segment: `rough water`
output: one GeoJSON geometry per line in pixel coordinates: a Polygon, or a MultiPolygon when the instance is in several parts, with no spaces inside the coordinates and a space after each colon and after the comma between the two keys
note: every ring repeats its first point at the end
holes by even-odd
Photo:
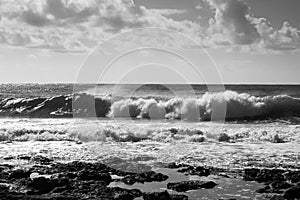
{"type": "MultiPolygon", "coordinates": [[[[172,162],[185,163],[196,166],[208,166],[231,170],[237,170],[254,167],[263,168],[298,169],[300,165],[300,126],[299,122],[300,112],[300,86],[225,86],[226,92],[210,93],[205,86],[194,85],[195,97],[187,96],[182,85],[175,86],[177,97],[165,87],[154,85],[147,85],[140,88],[132,94],[128,96],[132,86],[128,85],[116,87],[112,85],[99,85],[95,88],[91,85],[80,85],[74,93],[72,85],[59,84],[51,85],[1,85],[0,116],[0,162],[21,166],[30,165],[29,160],[19,159],[26,155],[34,156],[41,155],[62,162],[72,161],[76,160],[90,162],[100,161],[125,170],[133,171],[140,165],[148,166],[159,171],[161,163],[168,163],[172,162]],[[224,121],[211,121],[211,116],[217,103],[226,106],[226,115],[224,121]]],[[[260,199],[254,191],[261,186],[254,184],[230,179],[219,179],[220,186],[214,190],[220,197],[230,197],[254,199],[260,199]],[[238,188],[237,184],[243,188],[238,188]]],[[[130,188],[160,190],[161,185],[135,185],[130,188]]],[[[191,199],[203,194],[203,199],[211,199],[210,193],[202,192],[189,192],[191,199]]],[[[166,171],[176,177],[172,171],[166,171]]]]}
{"type": "Polygon", "coordinates": [[[300,120],[300,100],[298,92],[299,86],[277,86],[277,90],[274,86],[258,86],[255,90],[255,86],[226,86],[230,89],[218,92],[211,92],[203,86],[193,86],[193,96],[181,85],[174,85],[170,88],[164,86],[150,85],[142,86],[130,93],[136,86],[134,85],[115,86],[111,85],[98,85],[100,86],[84,85],[76,86],[76,90],[69,85],[6,85],[2,85],[3,89],[0,101],[0,116],[17,117],[33,117],[37,118],[50,117],[86,117],[119,118],[172,119],[179,119],[187,121],[211,121],[212,115],[220,110],[224,109],[224,120],[253,120],[282,119],[294,122],[300,120]],[[177,95],[173,95],[175,91],[177,95]]]}

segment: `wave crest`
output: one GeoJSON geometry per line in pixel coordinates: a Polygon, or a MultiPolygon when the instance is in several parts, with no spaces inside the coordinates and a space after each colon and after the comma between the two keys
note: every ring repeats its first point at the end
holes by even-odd
{"type": "Polygon", "coordinates": [[[195,120],[206,121],[211,119],[213,113],[218,111],[222,107],[226,106],[226,120],[253,119],[261,119],[291,117],[300,117],[300,99],[284,95],[257,97],[244,93],[239,93],[232,91],[226,91],[221,93],[206,93],[202,96],[198,98],[172,98],[167,100],[163,99],[156,99],[152,98],[146,99],[141,98],[137,99],[123,99],[112,102],[112,98],[97,98],[91,95],[84,94],[64,95],[47,98],[34,98],[30,99],[22,98],[10,98],[0,99],[0,116],[18,116],[41,117],[103,117],[128,118],[172,119],[195,120]]]}

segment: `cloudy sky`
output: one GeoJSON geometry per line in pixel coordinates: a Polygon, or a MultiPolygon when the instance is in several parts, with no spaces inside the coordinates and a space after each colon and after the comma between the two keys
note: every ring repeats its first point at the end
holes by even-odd
{"type": "Polygon", "coordinates": [[[57,82],[93,82],[98,80],[105,82],[117,82],[121,79],[132,81],[151,81],[207,83],[215,83],[221,80],[225,83],[299,83],[300,65],[300,0],[294,0],[117,0],[0,0],[0,81],[4,83],[11,82],[15,83],[34,82],[42,83],[57,82]],[[127,54],[113,63],[102,75],[110,61],[123,54],[127,54]],[[195,72],[201,72],[196,77],[195,72]]]}

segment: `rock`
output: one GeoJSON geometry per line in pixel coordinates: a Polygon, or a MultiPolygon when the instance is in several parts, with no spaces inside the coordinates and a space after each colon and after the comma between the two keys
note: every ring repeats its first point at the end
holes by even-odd
{"type": "Polygon", "coordinates": [[[15,158],[12,156],[8,156],[3,158],[5,160],[11,160],[15,158]]]}
{"type": "Polygon", "coordinates": [[[13,179],[17,179],[26,178],[30,176],[31,172],[27,170],[23,169],[17,169],[13,171],[12,170],[9,176],[9,178],[13,179]]]}
{"type": "Polygon", "coordinates": [[[186,168],[179,169],[178,172],[190,174],[189,175],[208,176],[210,174],[210,170],[201,166],[196,167],[190,166],[186,168]]]}
{"type": "Polygon", "coordinates": [[[48,164],[52,162],[53,162],[53,160],[46,157],[40,156],[42,155],[38,155],[34,157],[33,156],[32,161],[37,162],[43,164],[48,164]]]}
{"type": "Polygon", "coordinates": [[[271,197],[270,200],[284,200],[284,198],[283,197],[278,195],[275,195],[271,197]]]}
{"type": "Polygon", "coordinates": [[[51,180],[44,177],[40,177],[33,179],[30,183],[29,181],[28,187],[32,188],[38,192],[38,193],[43,194],[47,193],[54,189],[55,185],[51,180]]]}
{"type": "Polygon", "coordinates": [[[78,177],[82,180],[97,180],[105,182],[107,184],[109,184],[111,181],[112,180],[110,174],[108,173],[102,173],[97,171],[89,170],[83,169],[85,170],[81,170],[78,174],[78,177]]]}
{"type": "Polygon", "coordinates": [[[206,138],[204,137],[193,137],[188,141],[193,142],[199,142],[199,143],[207,141],[206,140],[206,138]]]}
{"type": "Polygon", "coordinates": [[[184,192],[189,190],[202,189],[200,188],[206,189],[210,189],[214,188],[217,184],[215,182],[211,181],[183,181],[181,182],[168,183],[166,188],[174,190],[178,192],[184,192]]]}
{"type": "Polygon", "coordinates": [[[272,142],[275,143],[285,143],[285,141],[281,138],[277,135],[279,134],[276,134],[273,139],[272,142]]]}
{"type": "Polygon", "coordinates": [[[183,167],[188,167],[189,165],[179,163],[171,162],[173,163],[169,163],[165,165],[166,168],[175,169],[183,167]]]}
{"type": "Polygon", "coordinates": [[[268,183],[278,181],[282,181],[285,179],[283,175],[284,171],[285,170],[275,169],[261,169],[263,170],[253,168],[251,169],[245,169],[244,173],[243,178],[245,181],[256,181],[261,183],[264,182],[268,183]]]}
{"type": "Polygon", "coordinates": [[[122,179],[121,180],[126,184],[131,185],[137,182],[139,183],[150,182],[156,181],[159,182],[164,181],[168,179],[168,176],[160,173],[155,173],[154,171],[150,171],[142,173],[134,174],[135,173],[127,175],[122,179]]]}
{"type": "Polygon", "coordinates": [[[293,185],[288,183],[284,181],[276,181],[271,183],[271,187],[275,189],[287,189],[293,186],[293,185]]]}
{"type": "Polygon", "coordinates": [[[169,131],[173,134],[177,134],[178,132],[179,131],[175,128],[170,128],[169,131]]]}
{"type": "Polygon", "coordinates": [[[288,189],[284,192],[283,197],[285,199],[291,200],[300,199],[300,183],[296,184],[298,185],[292,187],[288,189]]]}
{"type": "Polygon", "coordinates": [[[143,199],[146,200],[172,200],[170,194],[166,191],[162,192],[158,192],[148,193],[143,194],[143,199]]]}
{"type": "Polygon", "coordinates": [[[231,137],[229,136],[225,133],[221,133],[218,139],[219,142],[230,142],[231,137]]]}
{"type": "Polygon", "coordinates": [[[286,179],[292,182],[292,183],[296,183],[300,182],[300,171],[291,171],[286,174],[286,179]]]}
{"type": "Polygon", "coordinates": [[[30,160],[31,158],[31,156],[25,155],[20,155],[16,158],[23,160],[30,160]]]}
{"type": "Polygon", "coordinates": [[[160,192],[144,193],[143,195],[143,199],[146,200],[188,200],[188,197],[186,195],[174,194],[170,194],[166,191],[162,191],[164,192],[160,192]]]}
{"type": "Polygon", "coordinates": [[[188,196],[179,194],[170,194],[171,199],[174,200],[188,200],[188,196]]]}
{"type": "Polygon", "coordinates": [[[266,187],[256,190],[257,193],[274,193],[281,194],[283,193],[285,189],[292,187],[293,185],[290,184],[284,181],[274,181],[276,182],[272,182],[271,184],[266,186],[266,187]]]}
{"type": "MultiPolygon", "coordinates": [[[[86,163],[82,162],[60,163],[54,163],[47,159],[40,157],[36,160],[42,164],[38,165],[34,165],[27,169],[14,169],[14,167],[9,165],[0,165],[0,179],[3,179],[2,184],[6,182],[9,187],[0,185],[0,199],[7,200],[13,199],[20,200],[18,199],[36,200],[45,199],[49,200],[68,199],[72,200],[89,199],[104,199],[108,200],[112,199],[129,200],[134,199],[143,195],[142,191],[135,189],[127,189],[115,187],[113,188],[108,187],[108,185],[112,180],[110,174],[119,174],[125,177],[126,175],[130,182],[142,182],[161,181],[166,180],[168,176],[158,173],[152,171],[140,173],[136,173],[117,170],[100,163],[86,163]],[[14,188],[8,185],[14,182],[14,188]]],[[[182,199],[180,196],[176,196],[170,195],[171,199],[182,199]]]]}
{"type": "Polygon", "coordinates": [[[111,188],[107,188],[106,190],[102,191],[107,194],[112,194],[112,198],[114,199],[127,200],[127,199],[129,200],[134,199],[138,197],[141,197],[143,194],[140,190],[136,189],[125,189],[118,187],[113,187],[111,188]]]}

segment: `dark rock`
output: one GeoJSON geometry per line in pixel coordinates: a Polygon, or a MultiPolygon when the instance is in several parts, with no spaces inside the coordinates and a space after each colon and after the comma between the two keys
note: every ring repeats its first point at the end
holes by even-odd
{"type": "Polygon", "coordinates": [[[31,158],[31,156],[25,155],[20,155],[16,158],[23,160],[30,160],[31,158]]]}
{"type": "Polygon", "coordinates": [[[189,165],[179,163],[171,162],[173,163],[169,163],[164,166],[164,167],[172,169],[175,169],[183,167],[188,167],[189,165]]]}
{"type": "Polygon", "coordinates": [[[167,184],[167,188],[170,189],[174,190],[178,192],[184,192],[189,190],[202,189],[200,188],[206,189],[210,189],[214,188],[217,184],[215,182],[211,181],[206,181],[208,182],[202,181],[181,181],[183,182],[179,182],[169,183],[167,184]]]}
{"type": "Polygon", "coordinates": [[[290,188],[285,191],[283,195],[283,198],[290,200],[300,199],[300,183],[297,184],[297,185],[290,188]]]}
{"type": "Polygon", "coordinates": [[[14,179],[28,178],[30,176],[31,172],[27,170],[23,169],[17,169],[13,171],[12,170],[9,176],[9,178],[14,179]]]}
{"type": "Polygon", "coordinates": [[[230,136],[229,136],[225,133],[221,133],[218,139],[219,142],[229,142],[231,138],[230,136]]]}
{"type": "Polygon", "coordinates": [[[8,156],[3,158],[5,160],[11,160],[15,158],[12,156],[8,156]]]}
{"type": "Polygon", "coordinates": [[[285,179],[283,175],[284,171],[285,170],[275,169],[261,169],[263,170],[257,169],[245,169],[244,173],[243,178],[245,181],[256,181],[261,183],[262,182],[266,182],[268,183],[276,181],[282,181],[285,179]]]}
{"type": "Polygon", "coordinates": [[[199,143],[207,141],[206,140],[206,138],[204,137],[200,137],[198,138],[191,138],[190,142],[199,142],[199,143]]]}
{"type": "Polygon", "coordinates": [[[281,138],[277,135],[279,134],[276,134],[273,139],[272,142],[275,143],[285,143],[285,141],[281,138]]]}
{"type": "Polygon", "coordinates": [[[121,180],[126,184],[131,185],[137,182],[139,183],[150,182],[156,181],[159,182],[164,181],[168,179],[168,176],[160,173],[156,173],[153,171],[148,171],[150,172],[146,172],[137,174],[131,174],[127,175],[122,179],[121,180]]]}
{"type": "Polygon", "coordinates": [[[146,200],[172,200],[170,194],[166,191],[162,192],[158,192],[148,193],[143,194],[143,199],[146,200]]]}
{"type": "Polygon", "coordinates": [[[170,128],[169,131],[173,134],[177,134],[178,132],[179,131],[175,128],[170,128]]]}
{"type": "Polygon", "coordinates": [[[31,159],[35,162],[37,162],[43,164],[48,164],[52,162],[53,162],[53,160],[46,157],[40,156],[42,155],[38,155],[34,157],[31,159]]]}
{"type": "Polygon", "coordinates": [[[293,185],[288,183],[284,181],[276,181],[271,183],[271,187],[275,189],[287,189],[293,186],[293,185]]]}
{"type": "Polygon", "coordinates": [[[285,189],[292,187],[293,185],[290,184],[284,181],[275,181],[277,182],[272,182],[271,184],[266,186],[266,187],[256,190],[257,193],[274,193],[281,194],[283,193],[285,189]]]}
{"type": "Polygon", "coordinates": [[[284,200],[284,198],[283,197],[278,195],[275,195],[271,197],[270,200],[284,200]]]}
{"type": "Polygon", "coordinates": [[[31,188],[32,188],[38,192],[36,193],[38,193],[42,194],[47,193],[54,189],[55,185],[51,180],[44,177],[39,177],[34,179],[27,185],[31,188]]]}
{"type": "Polygon", "coordinates": [[[188,196],[179,194],[170,194],[171,199],[174,200],[188,200],[188,196]]]}
{"type": "Polygon", "coordinates": [[[112,194],[113,199],[128,200],[134,199],[138,197],[141,197],[143,194],[140,190],[136,189],[125,189],[118,187],[113,187],[112,188],[108,188],[102,192],[105,192],[107,194],[112,194]]]}
{"type": "Polygon", "coordinates": [[[210,174],[210,170],[206,168],[200,166],[196,167],[190,166],[186,168],[179,169],[178,172],[182,173],[186,173],[190,175],[206,176],[208,176],[210,174]]]}
{"type": "Polygon", "coordinates": [[[109,173],[102,173],[97,171],[89,170],[84,170],[86,169],[82,170],[78,173],[78,177],[82,180],[97,180],[102,181],[108,184],[112,181],[111,177],[109,173]]]}
{"type": "Polygon", "coordinates": [[[293,182],[291,183],[296,183],[300,182],[300,171],[291,171],[286,174],[286,178],[287,180],[293,182]]]}
{"type": "Polygon", "coordinates": [[[54,163],[51,161],[42,157],[36,157],[40,165],[33,165],[28,170],[16,169],[9,165],[0,165],[0,179],[3,179],[2,183],[14,183],[14,187],[10,188],[9,186],[0,186],[0,200],[13,199],[35,200],[44,199],[52,200],[63,199],[77,200],[82,199],[100,199],[111,200],[113,199],[128,200],[134,199],[143,195],[142,191],[135,189],[127,189],[115,187],[113,188],[108,187],[108,184],[112,181],[110,174],[120,174],[125,177],[131,182],[140,182],[161,181],[166,180],[168,176],[158,173],[152,171],[140,173],[136,173],[117,170],[100,163],[86,163],[82,162],[60,163],[54,163]],[[36,173],[37,175],[29,178],[31,173],[36,173]]]}

